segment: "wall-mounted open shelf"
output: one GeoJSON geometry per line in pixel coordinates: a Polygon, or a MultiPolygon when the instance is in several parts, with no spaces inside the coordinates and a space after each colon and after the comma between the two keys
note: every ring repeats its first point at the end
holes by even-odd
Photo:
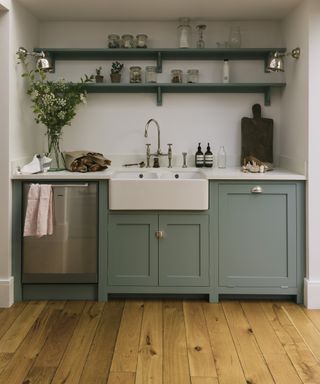
{"type": "Polygon", "coordinates": [[[183,84],[160,83],[148,84],[126,84],[122,83],[118,84],[105,84],[87,83],[85,86],[88,93],[155,93],[157,96],[157,105],[162,106],[162,97],[163,93],[260,93],[264,94],[264,102],[267,107],[271,104],[271,88],[281,88],[285,87],[286,83],[235,83],[231,84],[211,83],[183,84]]]}
{"type": "Polygon", "coordinates": [[[135,48],[131,49],[87,48],[89,49],[79,48],[36,48],[33,50],[38,52],[43,51],[50,53],[53,61],[60,60],[130,60],[134,59],[147,60],[154,60],[157,64],[157,71],[162,73],[162,60],[222,60],[226,59],[233,60],[263,60],[265,64],[271,52],[286,52],[286,48],[241,48],[237,49],[225,48],[184,49],[174,48],[160,48],[156,49],[152,48],[140,49],[135,48]]]}
{"type": "MultiPolygon", "coordinates": [[[[194,49],[165,48],[129,49],[89,48],[87,49],[81,48],[35,48],[34,51],[38,52],[43,50],[51,55],[53,63],[58,60],[155,60],[158,73],[162,72],[162,64],[163,60],[222,60],[226,59],[233,60],[262,60],[265,66],[271,51],[285,52],[286,48],[244,48],[234,49],[226,48],[218,49],[214,48],[194,49]]],[[[162,93],[260,93],[264,94],[264,101],[266,106],[271,105],[271,88],[284,88],[286,83],[240,83],[226,84],[216,83],[180,84],[126,84],[122,83],[118,84],[90,84],[86,84],[87,91],[91,93],[155,93],[157,96],[157,105],[162,105],[162,93]]]]}

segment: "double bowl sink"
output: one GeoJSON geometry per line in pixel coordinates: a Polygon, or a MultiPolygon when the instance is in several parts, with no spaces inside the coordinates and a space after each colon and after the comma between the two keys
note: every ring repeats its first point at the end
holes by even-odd
{"type": "Polygon", "coordinates": [[[157,171],[119,171],[114,173],[111,177],[109,183],[109,209],[114,210],[208,210],[208,181],[206,177],[200,170],[190,171],[163,170],[157,171]]]}

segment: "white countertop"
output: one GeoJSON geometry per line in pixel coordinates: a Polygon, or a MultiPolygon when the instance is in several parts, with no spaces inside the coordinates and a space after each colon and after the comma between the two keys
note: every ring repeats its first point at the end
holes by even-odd
{"type": "MultiPolygon", "coordinates": [[[[12,180],[90,180],[103,180],[108,179],[117,171],[125,171],[127,172],[140,170],[141,172],[156,171],[160,172],[163,171],[168,171],[168,168],[160,168],[156,169],[152,168],[144,168],[132,167],[128,168],[120,167],[111,167],[106,170],[98,172],[92,172],[84,173],[64,171],[33,174],[20,174],[16,173],[12,175],[12,180]]],[[[264,173],[245,173],[241,172],[239,167],[227,167],[229,168],[221,169],[217,168],[209,169],[202,168],[200,171],[204,173],[209,180],[240,180],[244,181],[249,180],[284,180],[306,180],[306,176],[304,175],[282,169],[276,169],[272,171],[264,173]]],[[[192,167],[186,168],[177,167],[169,169],[174,172],[191,171],[199,170],[200,169],[192,167]]]]}

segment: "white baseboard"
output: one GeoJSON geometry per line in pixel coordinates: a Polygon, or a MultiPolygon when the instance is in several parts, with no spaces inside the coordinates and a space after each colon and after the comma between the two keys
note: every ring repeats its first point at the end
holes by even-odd
{"type": "Polygon", "coordinates": [[[319,280],[315,281],[310,280],[306,278],[304,280],[304,302],[305,306],[309,309],[320,309],[320,282],[319,280]]]}
{"type": "Polygon", "coordinates": [[[11,277],[7,279],[0,279],[0,308],[7,308],[11,306],[14,302],[14,279],[15,278],[11,277]]]}

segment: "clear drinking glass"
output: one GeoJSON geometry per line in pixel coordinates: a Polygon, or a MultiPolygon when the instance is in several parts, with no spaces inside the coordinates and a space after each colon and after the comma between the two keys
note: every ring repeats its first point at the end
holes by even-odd
{"type": "Polygon", "coordinates": [[[133,36],[129,34],[124,34],[126,35],[122,35],[121,40],[122,38],[122,48],[134,48],[134,40],[133,36]]]}
{"type": "Polygon", "coordinates": [[[146,66],[145,71],[145,75],[146,83],[157,83],[157,76],[156,67],[154,66],[146,66]]]}
{"type": "Polygon", "coordinates": [[[142,76],[141,67],[139,66],[133,66],[131,67],[130,68],[130,83],[142,83],[142,76]]]}
{"type": "Polygon", "coordinates": [[[191,26],[189,25],[190,19],[188,18],[181,18],[179,19],[180,25],[178,26],[178,30],[179,34],[178,36],[179,42],[179,48],[190,48],[191,46],[191,26]]]}
{"type": "Polygon", "coordinates": [[[240,48],[241,46],[241,36],[240,27],[238,26],[233,26],[230,28],[229,41],[229,47],[232,48],[240,48]]]}

